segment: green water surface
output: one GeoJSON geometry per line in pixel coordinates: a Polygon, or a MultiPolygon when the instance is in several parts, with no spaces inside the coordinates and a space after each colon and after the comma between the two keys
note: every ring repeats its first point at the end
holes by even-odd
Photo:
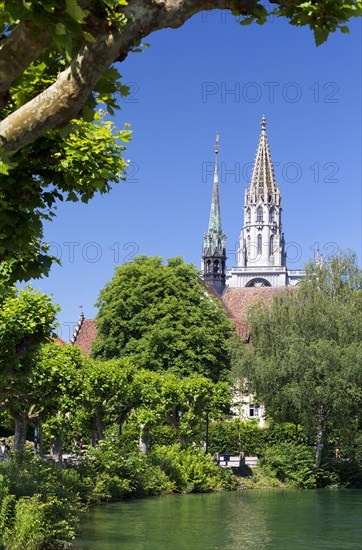
{"type": "Polygon", "coordinates": [[[81,523],[81,538],[76,541],[76,548],[87,550],[245,550],[253,549],[265,550],[362,550],[362,491],[356,490],[283,491],[271,489],[200,495],[176,495],[121,502],[97,507],[83,516],[81,523]]]}

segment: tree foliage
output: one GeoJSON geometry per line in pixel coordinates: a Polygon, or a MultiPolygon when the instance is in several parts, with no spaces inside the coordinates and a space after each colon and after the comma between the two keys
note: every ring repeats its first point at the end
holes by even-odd
{"type": "MultiPolygon", "coordinates": [[[[117,130],[99,111],[99,106],[104,106],[111,116],[119,106],[119,98],[129,93],[115,64],[124,60],[128,53],[143,50],[142,40],[153,32],[165,28],[177,28],[199,11],[217,9],[230,10],[239,17],[242,25],[257,21],[260,25],[267,21],[268,13],[262,2],[242,0],[216,0],[205,2],[195,0],[113,0],[1,0],[0,80],[2,84],[0,92],[0,288],[18,280],[25,280],[47,274],[53,261],[43,240],[43,222],[54,217],[57,203],[62,200],[87,202],[97,193],[108,192],[111,184],[125,178],[126,161],[122,158],[124,143],[130,140],[130,129],[117,130]]],[[[328,34],[338,29],[348,33],[347,20],[361,14],[361,1],[323,0],[305,2],[274,0],[271,16],[286,17],[292,25],[311,27],[318,44],[327,39],[328,34]]]]}
{"type": "Polygon", "coordinates": [[[195,372],[216,380],[228,369],[229,364],[226,349],[226,341],[233,329],[221,305],[207,294],[194,266],[186,264],[180,258],[170,259],[164,266],[160,257],[141,256],[133,261],[117,268],[113,278],[100,293],[97,305],[99,309],[96,320],[97,336],[92,349],[93,356],[103,360],[127,356],[132,358],[132,362],[139,367],[159,371],[169,371],[183,376],[195,372]]]}
{"type": "Polygon", "coordinates": [[[256,393],[257,398],[265,403],[267,413],[277,420],[290,421],[304,425],[309,432],[317,436],[317,462],[321,461],[320,455],[326,435],[334,430],[342,438],[345,431],[349,433],[355,431],[361,423],[362,385],[362,346],[361,342],[362,308],[361,275],[355,263],[355,256],[342,253],[327,265],[308,265],[305,278],[298,289],[290,289],[275,298],[271,307],[255,306],[249,316],[252,341],[251,348],[241,350],[238,344],[234,342],[232,352],[234,372],[238,378],[248,378],[249,390],[256,393]]]}
{"type": "Polygon", "coordinates": [[[49,297],[29,287],[27,289],[19,290],[12,288],[0,303],[0,364],[3,376],[7,373],[11,376],[15,375],[15,371],[20,367],[19,361],[25,356],[35,350],[40,343],[45,342],[46,338],[51,336],[55,323],[55,316],[59,308],[53,305],[49,297]]]}

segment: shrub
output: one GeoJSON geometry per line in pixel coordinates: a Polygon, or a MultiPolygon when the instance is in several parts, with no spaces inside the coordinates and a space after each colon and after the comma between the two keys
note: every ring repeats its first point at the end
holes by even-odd
{"type": "Polygon", "coordinates": [[[320,487],[335,486],[347,488],[351,487],[361,489],[362,487],[362,465],[359,461],[353,460],[331,460],[320,467],[317,472],[317,485],[320,487]]]}
{"type": "Polygon", "coordinates": [[[148,458],[135,454],[125,457],[123,447],[120,447],[120,439],[110,430],[106,435],[105,439],[100,442],[97,448],[89,450],[87,463],[84,467],[86,476],[92,472],[90,476],[95,482],[89,494],[88,501],[93,502],[105,500],[154,495],[172,491],[172,485],[160,468],[155,466],[148,458]]]}
{"type": "Polygon", "coordinates": [[[235,419],[222,422],[211,423],[209,431],[209,449],[211,453],[222,452],[228,452],[234,454],[238,454],[244,452],[249,455],[260,455],[264,451],[267,432],[267,428],[262,428],[253,420],[248,420],[242,421],[235,419]]]}
{"type": "Polygon", "coordinates": [[[15,504],[15,499],[14,495],[5,498],[3,502],[2,511],[2,520],[7,518],[7,524],[2,534],[2,541],[8,550],[48,550],[61,548],[65,548],[70,544],[67,542],[73,538],[75,533],[73,516],[75,511],[73,505],[66,500],[61,500],[54,497],[44,497],[37,494],[30,497],[21,497],[15,504]],[[12,511],[12,517],[6,512],[11,509],[12,511]]]}
{"type": "Polygon", "coordinates": [[[73,470],[65,470],[58,467],[49,461],[43,461],[32,457],[24,453],[11,460],[4,461],[0,467],[4,474],[0,478],[0,495],[1,499],[0,518],[0,538],[9,550],[15,550],[22,548],[26,550],[39,549],[65,548],[68,542],[74,535],[76,520],[76,512],[79,506],[79,498],[77,489],[82,485],[79,473],[73,470]]]}
{"type": "Polygon", "coordinates": [[[158,464],[172,483],[175,491],[184,492],[206,492],[223,489],[232,490],[237,487],[237,482],[231,472],[223,470],[215,463],[210,455],[206,455],[200,450],[193,448],[183,448],[177,444],[172,446],[161,446],[155,448],[152,456],[154,463],[158,464]]]}
{"type": "Polygon", "coordinates": [[[314,466],[314,459],[312,449],[304,445],[300,445],[290,442],[284,442],[267,448],[261,461],[261,465],[265,474],[270,476],[275,477],[283,483],[293,487],[308,488],[314,487],[316,483],[316,474],[314,466]]]}

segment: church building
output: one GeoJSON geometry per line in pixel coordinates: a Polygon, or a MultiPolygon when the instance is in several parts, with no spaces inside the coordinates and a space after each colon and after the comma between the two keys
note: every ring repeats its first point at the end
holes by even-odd
{"type": "MultiPolygon", "coordinates": [[[[264,115],[261,121],[261,131],[250,186],[245,190],[243,210],[244,218],[239,241],[237,266],[227,269],[226,236],[222,229],[218,181],[219,136],[216,134],[214,176],[211,207],[208,231],[204,237],[202,257],[202,277],[208,292],[219,298],[239,334],[244,340],[249,341],[247,314],[250,307],[256,303],[270,305],[275,295],[285,291],[286,287],[296,287],[304,275],[304,270],[288,270],[286,259],[285,240],[282,228],[282,205],[281,192],[276,182],[266,130],[267,123],[264,115]]],[[[254,403],[254,396],[246,392],[241,388],[233,388],[233,412],[236,417],[247,419],[258,419],[260,425],[264,425],[264,407],[254,403]]]]}
{"type": "Polygon", "coordinates": [[[208,232],[204,237],[202,260],[203,279],[222,297],[226,289],[238,288],[267,287],[279,288],[289,286],[295,286],[300,282],[304,272],[300,270],[288,270],[286,263],[285,238],[282,229],[282,202],[280,189],[276,183],[266,130],[267,123],[264,115],[261,122],[261,133],[258,146],[250,186],[245,190],[244,203],[244,221],[240,234],[237,266],[226,269],[226,236],[222,230],[218,182],[218,173],[219,135],[216,136],[214,177],[211,208],[208,232]]]}
{"type": "MultiPolygon", "coordinates": [[[[227,315],[235,326],[238,333],[245,341],[249,341],[247,314],[250,307],[257,302],[270,305],[275,295],[285,291],[286,287],[296,287],[304,275],[304,270],[288,270],[284,235],[282,229],[282,199],[280,189],[276,183],[266,130],[267,123],[264,115],[261,121],[261,132],[250,184],[245,191],[243,210],[244,218],[239,241],[237,266],[227,269],[226,236],[222,229],[218,179],[219,136],[216,134],[214,176],[210,215],[208,231],[204,237],[202,253],[202,280],[208,293],[221,301],[227,315]]],[[[95,319],[86,319],[82,312],[75,329],[71,342],[89,356],[92,343],[96,337],[95,319]]],[[[264,408],[255,404],[253,396],[246,394],[241,390],[235,389],[233,411],[238,418],[257,418],[262,426],[264,408]]]]}
{"type": "MultiPolygon", "coordinates": [[[[284,235],[282,231],[282,209],[281,192],[276,183],[266,131],[267,120],[263,117],[261,123],[261,132],[250,185],[245,191],[244,206],[244,221],[240,235],[238,254],[238,265],[227,270],[226,237],[222,229],[218,177],[219,135],[216,135],[214,176],[210,216],[208,231],[204,237],[202,256],[202,278],[207,292],[220,299],[229,317],[241,337],[248,341],[249,337],[246,320],[248,309],[257,302],[269,305],[276,294],[282,292],[289,286],[296,287],[304,275],[302,270],[288,270],[286,263],[286,256],[284,235]]],[[[97,335],[94,319],[86,319],[82,312],[71,341],[85,353],[90,354],[91,345],[97,335]]]]}

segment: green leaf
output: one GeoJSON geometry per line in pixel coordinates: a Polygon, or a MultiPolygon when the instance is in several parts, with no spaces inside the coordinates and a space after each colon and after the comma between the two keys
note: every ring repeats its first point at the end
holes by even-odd
{"type": "Polygon", "coordinates": [[[66,0],[66,10],[69,15],[76,21],[79,23],[83,23],[84,20],[87,14],[87,11],[83,10],[79,5],[77,1],[78,0],[66,0]]]}
{"type": "Polygon", "coordinates": [[[57,23],[55,27],[55,30],[57,35],[66,35],[66,29],[63,23],[57,23]]]}

